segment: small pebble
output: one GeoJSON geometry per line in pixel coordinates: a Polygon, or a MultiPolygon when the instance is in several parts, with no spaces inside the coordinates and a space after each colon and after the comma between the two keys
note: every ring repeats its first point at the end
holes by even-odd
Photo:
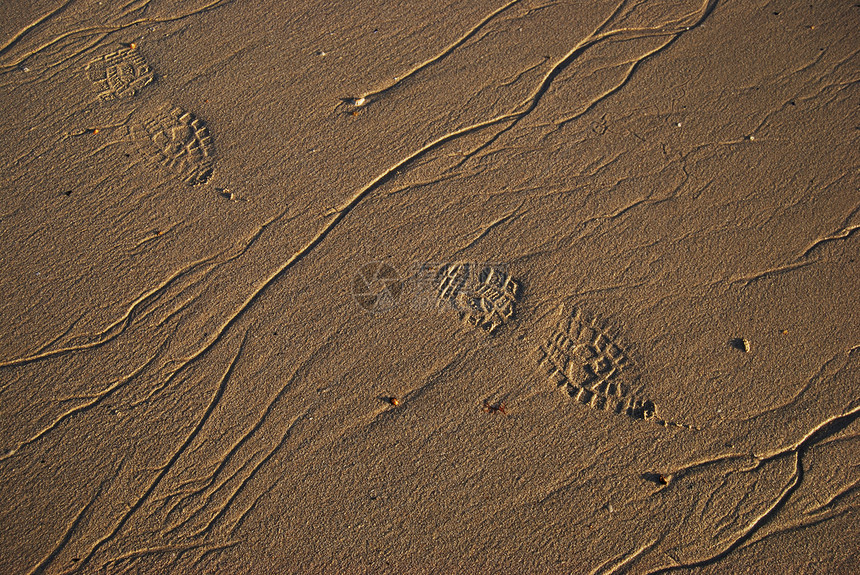
{"type": "Polygon", "coordinates": [[[747,339],[743,338],[734,338],[729,342],[731,347],[744,352],[747,353],[750,351],[750,343],[747,339]]]}

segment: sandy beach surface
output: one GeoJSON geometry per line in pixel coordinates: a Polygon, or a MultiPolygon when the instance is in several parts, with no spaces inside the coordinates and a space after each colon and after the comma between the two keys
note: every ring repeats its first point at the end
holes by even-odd
{"type": "Polygon", "coordinates": [[[0,574],[138,573],[394,573],[581,574],[860,573],[860,98],[860,4],[854,1],[740,0],[485,0],[405,1],[147,0],[15,0],[0,4],[0,267],[0,574]]]}

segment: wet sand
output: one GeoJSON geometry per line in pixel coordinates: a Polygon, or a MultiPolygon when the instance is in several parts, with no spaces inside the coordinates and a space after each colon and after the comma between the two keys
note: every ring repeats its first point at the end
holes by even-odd
{"type": "Polygon", "coordinates": [[[4,5],[0,30],[0,164],[3,318],[0,338],[0,569],[4,573],[854,573],[858,566],[860,482],[860,266],[860,132],[857,117],[860,9],[852,2],[592,2],[468,1],[363,4],[145,0],[124,5],[70,0],[4,5]]]}

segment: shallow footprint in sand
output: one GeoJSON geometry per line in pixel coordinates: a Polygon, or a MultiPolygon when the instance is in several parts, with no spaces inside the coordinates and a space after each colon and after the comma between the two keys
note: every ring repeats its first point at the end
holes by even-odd
{"type": "Polygon", "coordinates": [[[594,409],[611,411],[639,420],[645,420],[665,426],[690,427],[684,424],[669,422],[657,417],[657,407],[652,401],[631,395],[627,382],[634,378],[624,376],[636,370],[624,348],[618,344],[619,337],[611,332],[608,326],[595,317],[589,317],[580,308],[561,305],[559,309],[558,318],[546,342],[537,348],[535,358],[539,370],[577,401],[594,409]]]}
{"type": "Polygon", "coordinates": [[[135,47],[127,47],[111,53],[100,56],[90,61],[85,68],[87,75],[99,92],[99,98],[103,100],[117,99],[134,96],[141,89],[153,81],[154,75],[152,70],[140,52],[135,47]]]}
{"type": "Polygon", "coordinates": [[[176,173],[182,181],[190,185],[205,184],[212,175],[214,168],[214,146],[206,124],[199,118],[179,107],[163,107],[162,109],[141,123],[132,127],[131,134],[141,153],[176,173]]]}
{"type": "Polygon", "coordinates": [[[515,281],[499,266],[466,262],[428,265],[425,269],[432,274],[432,283],[438,305],[452,308],[466,324],[480,328],[489,333],[493,333],[497,328],[507,323],[513,318],[521,290],[519,284],[515,281]]]}

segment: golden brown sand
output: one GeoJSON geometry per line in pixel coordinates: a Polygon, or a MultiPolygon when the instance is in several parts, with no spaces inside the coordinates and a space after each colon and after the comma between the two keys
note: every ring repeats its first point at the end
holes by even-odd
{"type": "Polygon", "coordinates": [[[2,309],[0,349],[0,573],[855,573],[860,567],[860,305],[860,124],[860,5],[854,2],[453,0],[448,2],[137,1],[48,0],[2,3],[0,32],[2,309]]]}

